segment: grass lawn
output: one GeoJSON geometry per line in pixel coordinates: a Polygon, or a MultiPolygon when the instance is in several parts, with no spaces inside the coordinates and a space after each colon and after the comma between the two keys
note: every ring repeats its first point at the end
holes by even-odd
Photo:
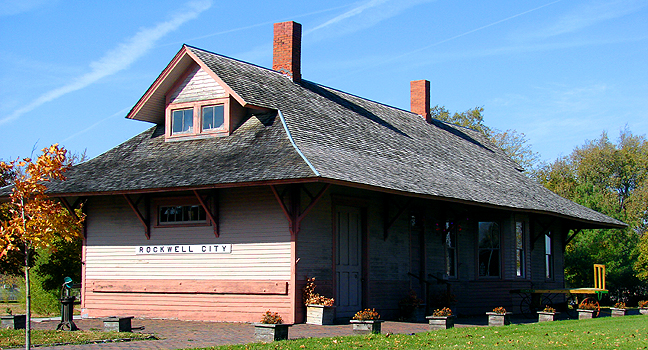
{"type": "Polygon", "coordinates": [[[313,338],[283,341],[266,344],[252,344],[237,346],[222,346],[209,349],[377,349],[499,349],[506,348],[529,349],[558,349],[562,348],[581,349],[648,349],[648,316],[609,317],[586,320],[574,320],[494,327],[455,328],[448,330],[423,333],[412,335],[378,335],[328,338],[313,338]]]}
{"type": "MultiPolygon", "coordinates": [[[[79,344],[99,341],[121,339],[131,339],[136,340],[147,339],[151,336],[147,334],[133,333],[101,332],[97,331],[76,331],[72,332],[68,331],[42,330],[32,330],[31,334],[32,340],[32,345],[50,345],[60,343],[66,343],[79,344]]],[[[25,341],[25,330],[19,330],[0,329],[0,349],[24,347],[25,341]]]]}

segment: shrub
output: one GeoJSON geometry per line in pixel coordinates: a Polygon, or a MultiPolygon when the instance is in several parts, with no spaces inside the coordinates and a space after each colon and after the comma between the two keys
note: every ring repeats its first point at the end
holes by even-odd
{"type": "Polygon", "coordinates": [[[376,320],[380,319],[380,315],[374,310],[376,309],[364,309],[366,310],[359,311],[354,315],[353,320],[362,320],[360,321],[369,320],[376,320]]]}
{"type": "Polygon", "coordinates": [[[272,313],[269,309],[263,315],[262,320],[261,318],[261,323],[266,324],[282,324],[283,320],[281,316],[276,312],[272,313]]]}

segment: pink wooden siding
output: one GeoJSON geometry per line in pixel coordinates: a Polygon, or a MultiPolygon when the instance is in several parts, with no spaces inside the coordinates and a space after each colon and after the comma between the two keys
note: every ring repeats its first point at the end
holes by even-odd
{"type": "Polygon", "coordinates": [[[226,96],[225,89],[221,86],[203,70],[197,65],[194,66],[186,77],[171,94],[168,99],[170,103],[175,103],[195,101],[217,98],[226,96]]]}
{"type": "MultiPolygon", "coordinates": [[[[86,246],[84,313],[91,318],[119,314],[130,314],[149,317],[170,317],[183,319],[223,321],[258,321],[259,316],[268,309],[282,313],[287,321],[292,321],[291,306],[294,288],[289,285],[291,277],[291,245],[287,222],[271,191],[265,187],[219,190],[220,222],[220,237],[215,237],[212,226],[183,227],[152,227],[150,240],[146,240],[143,227],[123,198],[117,196],[93,198],[89,203],[88,235],[86,246]],[[141,245],[212,244],[232,244],[231,254],[181,254],[135,255],[135,247],[141,245]]],[[[152,199],[152,212],[158,209],[152,199]]]]}

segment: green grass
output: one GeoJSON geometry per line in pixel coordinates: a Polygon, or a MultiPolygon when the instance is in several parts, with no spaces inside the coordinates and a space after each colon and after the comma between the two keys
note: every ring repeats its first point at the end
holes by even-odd
{"type": "Polygon", "coordinates": [[[587,320],[562,321],[498,327],[479,327],[461,328],[408,335],[378,335],[328,338],[313,338],[283,341],[266,344],[252,344],[236,346],[222,346],[209,349],[377,349],[500,349],[505,348],[528,349],[648,349],[648,317],[644,316],[609,317],[587,320]]]}
{"type": "MultiPolygon", "coordinates": [[[[68,331],[42,330],[31,330],[32,345],[74,344],[81,344],[86,343],[120,339],[131,339],[136,340],[147,339],[151,336],[147,334],[133,333],[102,332],[94,331],[76,331],[72,332],[68,331]]],[[[25,330],[19,330],[0,329],[0,349],[24,347],[25,341],[25,330]]]]}

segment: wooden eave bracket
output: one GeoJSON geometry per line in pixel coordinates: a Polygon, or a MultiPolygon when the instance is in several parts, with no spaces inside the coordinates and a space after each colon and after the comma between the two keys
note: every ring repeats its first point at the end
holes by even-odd
{"type": "Polygon", "coordinates": [[[300,230],[301,221],[305,218],[310,211],[319,201],[331,185],[327,184],[322,187],[318,193],[314,196],[303,187],[303,185],[290,185],[286,190],[290,192],[291,203],[290,208],[284,201],[285,191],[280,194],[275,185],[270,186],[272,191],[289,223],[289,228],[292,238],[296,239],[300,230]],[[300,200],[302,188],[312,200],[310,202],[302,213],[300,200]]]}
{"type": "Polygon", "coordinates": [[[564,242],[563,248],[564,247],[566,247],[573,238],[583,230],[581,229],[573,229],[573,234],[567,238],[564,242]]]}
{"type": "Polygon", "coordinates": [[[398,208],[397,214],[391,219],[389,219],[389,213],[390,203],[395,201],[390,201],[391,196],[384,196],[384,236],[383,238],[385,242],[388,237],[389,231],[398,219],[411,204],[413,200],[412,198],[409,198],[406,203],[402,206],[398,208]]]}
{"type": "Polygon", "coordinates": [[[144,227],[147,240],[151,239],[150,238],[150,215],[148,201],[148,196],[144,195],[140,196],[137,202],[133,202],[131,198],[127,194],[123,194],[123,196],[140,221],[144,227]],[[145,206],[147,213],[146,219],[141,213],[138,208],[139,203],[142,198],[146,198],[145,202],[145,206]]]}
{"type": "Polygon", "coordinates": [[[214,231],[215,236],[219,238],[219,215],[218,198],[216,190],[213,193],[213,198],[212,202],[214,203],[214,208],[213,212],[206,204],[205,201],[202,197],[197,190],[193,190],[193,192],[202,207],[205,211],[209,219],[212,223],[214,231]]]}
{"type": "MultiPolygon", "coordinates": [[[[73,204],[71,206],[65,197],[58,197],[58,199],[63,206],[70,214],[75,220],[79,220],[79,218],[75,211],[75,209],[79,208],[83,209],[82,204],[88,199],[85,197],[79,197],[75,200],[73,204]]],[[[83,232],[84,238],[87,238],[87,227],[85,221],[83,223],[83,232]]]]}
{"type": "Polygon", "coordinates": [[[540,234],[531,237],[531,249],[532,251],[535,244],[535,243],[539,238],[543,236],[548,232],[555,221],[555,217],[548,225],[543,225],[543,223],[536,219],[534,221],[543,229],[538,233],[540,234]]]}

